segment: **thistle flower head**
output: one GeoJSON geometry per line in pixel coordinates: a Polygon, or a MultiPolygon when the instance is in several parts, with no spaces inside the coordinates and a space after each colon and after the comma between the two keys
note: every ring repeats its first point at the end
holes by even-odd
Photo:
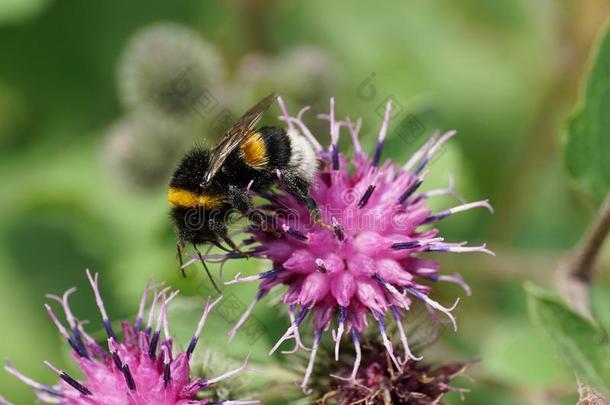
{"type": "Polygon", "coordinates": [[[272,57],[260,54],[250,54],[242,59],[240,68],[238,73],[240,94],[246,89],[250,89],[263,91],[270,88],[281,88],[286,93],[291,95],[291,99],[304,104],[320,102],[326,95],[331,95],[332,88],[336,88],[339,77],[338,65],[333,57],[322,49],[313,46],[303,45],[298,45],[285,52],[272,57]]]}
{"type": "Polygon", "coordinates": [[[227,405],[254,404],[259,401],[215,401],[208,399],[198,399],[203,391],[214,384],[248,369],[246,362],[240,367],[213,378],[191,378],[189,362],[197,344],[208,314],[220,300],[208,300],[194,335],[186,351],[174,352],[174,343],[169,332],[167,316],[168,305],[177,296],[178,291],[171,292],[169,288],[154,291],[149,314],[145,317],[144,311],[151,287],[147,286],[141,301],[138,314],[134,323],[127,321],[121,323],[122,339],[119,339],[108,317],[98,286],[98,274],[92,275],[87,271],[108,339],[106,349],[94,339],[82,328],[84,323],[75,317],[67,301],[75,289],[68,290],[62,297],[51,295],[47,297],[61,304],[69,328],[65,327],[49,304],[44,305],[50,317],[72,349],[71,355],[85,378],[80,380],[57,368],[49,362],[44,362],[61,380],[54,386],[43,385],[22,374],[9,363],[6,367],[7,371],[32,388],[41,402],[77,405],[99,404],[116,405],[130,404],[139,405],[155,404],[160,405],[185,404],[223,404],[227,405]]]}
{"type": "MultiPolygon", "coordinates": [[[[331,380],[331,389],[322,396],[321,404],[334,403],[341,405],[363,403],[372,405],[399,404],[424,405],[443,404],[442,397],[448,392],[458,392],[461,396],[466,390],[454,387],[450,384],[453,379],[463,373],[468,364],[464,363],[453,363],[438,365],[423,364],[411,359],[404,363],[400,371],[393,370],[381,343],[373,341],[368,341],[363,346],[363,363],[354,380],[350,381],[335,378],[331,380]]],[[[338,368],[349,372],[350,366],[340,363],[338,368]]]]}
{"type": "MultiPolygon", "coordinates": [[[[271,269],[258,275],[234,279],[226,284],[259,280],[259,291],[251,305],[229,335],[234,335],[244,323],[255,304],[271,290],[281,285],[288,286],[283,299],[292,321],[286,332],[272,349],[273,354],[285,340],[294,339],[297,348],[304,348],[298,328],[309,317],[313,325],[314,332],[310,361],[301,387],[306,391],[323,332],[334,326],[332,337],[336,343],[335,355],[337,359],[342,338],[350,333],[357,353],[352,373],[347,378],[353,380],[356,376],[361,362],[359,336],[371,321],[375,324],[382,338],[383,345],[398,371],[410,360],[418,359],[410,350],[401,320],[414,299],[423,302],[435,318],[439,311],[457,328],[452,311],[458,300],[452,306],[444,306],[431,298],[434,282],[447,281],[456,283],[470,291],[459,275],[440,275],[438,262],[421,255],[431,252],[478,252],[491,253],[486,247],[446,242],[434,226],[436,222],[455,213],[478,207],[492,208],[486,200],[465,204],[433,214],[427,204],[430,197],[454,193],[453,188],[423,192],[419,189],[427,174],[426,166],[440,149],[455,133],[435,134],[403,166],[381,161],[382,149],[392,112],[392,105],[388,102],[374,154],[370,156],[363,151],[358,136],[362,121],[340,120],[336,118],[332,98],[329,114],[319,117],[329,122],[331,145],[324,149],[301,119],[306,107],[295,117],[290,117],[280,98],[280,106],[289,131],[297,131],[310,140],[317,150],[323,165],[309,191],[320,209],[325,226],[313,221],[301,203],[283,190],[261,196],[269,201],[259,209],[269,213],[274,231],[249,226],[246,231],[251,237],[244,242],[251,248],[246,255],[268,259],[271,263],[271,269]],[[404,353],[403,359],[396,353],[386,332],[386,324],[390,318],[396,323],[404,353]],[[338,150],[340,130],[349,133],[354,145],[354,155],[349,157],[338,150]]],[[[226,256],[208,255],[209,259],[227,260],[242,255],[230,254],[226,256]]]]}
{"type": "Polygon", "coordinates": [[[131,110],[144,110],[168,120],[183,123],[186,119],[199,117],[196,113],[205,108],[205,103],[210,103],[210,99],[218,96],[218,85],[222,80],[223,69],[220,56],[212,45],[199,37],[195,32],[178,24],[164,23],[156,23],[136,33],[129,42],[120,61],[118,71],[119,94],[124,105],[131,110]]]}
{"type": "Polygon", "coordinates": [[[127,186],[143,191],[155,189],[166,182],[168,175],[185,149],[185,145],[190,139],[177,126],[167,122],[163,122],[157,117],[147,113],[140,112],[127,115],[111,127],[106,136],[102,153],[104,162],[109,172],[127,186]]]}

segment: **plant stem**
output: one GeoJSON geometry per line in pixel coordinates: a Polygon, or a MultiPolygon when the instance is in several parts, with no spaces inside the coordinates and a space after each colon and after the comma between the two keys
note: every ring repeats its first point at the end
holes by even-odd
{"type": "MultiPolygon", "coordinates": [[[[559,288],[569,305],[577,312],[587,319],[593,321],[590,303],[590,287],[594,271],[594,264],[605,239],[610,230],[610,191],[588,229],[578,248],[574,253],[564,264],[560,265],[558,270],[559,282],[559,288]]],[[[593,389],[578,378],[579,395],[580,397],[578,405],[604,405],[608,403],[601,394],[593,389]]]]}
{"type": "Polygon", "coordinates": [[[606,236],[610,230],[610,193],[609,193],[588,229],[577,250],[569,257],[567,261],[560,266],[558,271],[559,281],[559,287],[569,304],[578,312],[589,319],[591,319],[591,311],[589,303],[589,289],[594,270],[594,264],[606,236]]]}
{"type": "Polygon", "coordinates": [[[610,230],[610,194],[609,192],[596,217],[587,231],[580,248],[573,257],[569,271],[570,276],[581,280],[586,283],[590,283],[592,278],[594,268],[594,264],[606,236],[610,230]]]}

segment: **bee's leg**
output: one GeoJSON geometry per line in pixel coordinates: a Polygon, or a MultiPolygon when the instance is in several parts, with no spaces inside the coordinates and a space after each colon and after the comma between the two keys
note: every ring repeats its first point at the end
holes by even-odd
{"type": "Polygon", "coordinates": [[[221,239],[232,249],[240,254],[244,254],[243,253],[239,247],[233,242],[233,240],[226,235],[220,235],[221,239]]]}
{"type": "Polygon", "coordinates": [[[209,243],[224,251],[228,253],[233,253],[231,243],[228,248],[221,243],[221,239],[224,240],[227,233],[226,221],[228,218],[224,217],[219,220],[212,216],[209,221],[210,225],[209,225],[213,232],[216,236],[208,240],[209,243]]]}
{"type": "Polygon", "coordinates": [[[233,185],[229,185],[229,198],[232,206],[245,216],[249,216],[249,212],[254,211],[254,207],[252,205],[246,189],[241,188],[233,185]]]}
{"type": "Polygon", "coordinates": [[[324,223],[322,217],[321,212],[315,200],[310,195],[308,191],[309,185],[304,179],[289,170],[281,171],[281,176],[282,182],[287,192],[297,199],[309,212],[310,215],[316,224],[326,228],[331,228],[328,224],[324,223]]]}
{"type": "Polygon", "coordinates": [[[180,270],[181,272],[183,277],[186,278],[185,269],[184,271],[183,264],[184,266],[182,255],[183,244],[179,241],[176,244],[177,251],[177,255],[176,256],[179,261],[180,266],[180,270]]]}
{"type": "Polygon", "coordinates": [[[222,245],[219,241],[215,240],[211,240],[208,242],[220,249],[228,253],[232,253],[234,251],[222,245]]]}
{"type": "Polygon", "coordinates": [[[229,196],[232,206],[245,216],[250,221],[258,226],[263,230],[268,230],[272,232],[278,237],[279,233],[273,229],[272,220],[269,216],[259,210],[255,209],[250,200],[250,198],[245,189],[234,186],[229,186],[229,196]]]}
{"type": "Polygon", "coordinates": [[[219,293],[221,293],[221,291],[218,287],[211,274],[200,251],[198,249],[194,243],[193,247],[197,254],[207,274],[215,290],[219,293]]]}

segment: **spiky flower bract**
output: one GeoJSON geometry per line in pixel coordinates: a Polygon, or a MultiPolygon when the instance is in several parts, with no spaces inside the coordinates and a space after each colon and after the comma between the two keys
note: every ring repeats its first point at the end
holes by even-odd
{"type": "Polygon", "coordinates": [[[288,310],[292,324],[270,352],[274,352],[288,339],[295,339],[295,349],[304,348],[298,328],[310,316],[313,327],[313,342],[308,366],[301,386],[306,393],[322,334],[334,325],[333,336],[336,343],[335,357],[338,357],[340,341],[350,334],[357,354],[349,379],[355,379],[361,362],[360,336],[371,320],[376,324],[386,351],[397,369],[401,370],[404,363],[417,358],[410,350],[402,322],[403,316],[410,308],[413,299],[424,302],[434,318],[439,311],[457,328],[452,311],[458,300],[451,306],[443,306],[431,297],[434,282],[448,281],[460,284],[469,292],[460,275],[440,275],[438,262],[422,255],[429,252],[477,252],[492,253],[484,246],[468,246],[464,243],[450,243],[445,241],[434,226],[436,222],[455,213],[478,207],[491,208],[487,200],[464,204],[433,214],[427,205],[428,199],[439,195],[454,194],[453,188],[421,192],[420,188],[427,173],[426,166],[456,131],[433,135],[403,166],[381,161],[382,149],[392,112],[392,105],[388,102],[374,154],[370,156],[363,151],[358,136],[362,121],[338,120],[335,115],[334,100],[330,101],[330,113],[320,117],[330,123],[330,148],[323,148],[302,120],[306,107],[294,117],[289,116],[283,101],[279,100],[288,131],[296,131],[306,137],[317,150],[322,166],[309,190],[321,211],[323,224],[312,220],[306,209],[295,199],[281,189],[277,192],[260,195],[268,201],[258,209],[269,214],[271,230],[250,226],[244,232],[249,236],[244,243],[249,249],[242,254],[208,255],[207,259],[226,260],[237,257],[259,257],[271,261],[271,269],[258,275],[241,278],[239,274],[229,284],[253,281],[261,282],[255,299],[230,333],[232,337],[246,321],[254,306],[271,290],[283,285],[288,287],[282,299],[288,310]],[[404,353],[403,360],[397,355],[386,332],[389,318],[396,323],[404,353]],[[340,130],[347,130],[354,144],[354,157],[348,157],[338,150],[340,130]]]}
{"type": "MultiPolygon", "coordinates": [[[[322,404],[335,404],[339,405],[360,404],[377,405],[396,404],[423,405],[444,404],[442,397],[449,392],[458,392],[461,396],[465,390],[455,387],[450,384],[453,379],[463,373],[468,364],[464,363],[453,363],[438,365],[425,364],[411,359],[404,363],[401,370],[395,370],[381,343],[377,341],[366,341],[362,348],[362,365],[353,381],[336,378],[330,380],[331,384],[327,392],[323,394],[318,402],[322,404]]],[[[349,372],[351,367],[344,363],[339,363],[338,368],[339,372],[349,372]]]]}
{"type": "Polygon", "coordinates": [[[83,323],[75,317],[68,303],[69,297],[76,289],[69,289],[62,297],[51,295],[47,296],[62,306],[69,328],[65,327],[49,304],[44,305],[50,317],[72,349],[71,355],[85,378],[78,380],[48,362],[43,362],[62,380],[54,386],[46,386],[23,375],[9,363],[6,367],[7,371],[32,388],[41,402],[77,405],[103,404],[108,405],[179,405],[195,404],[208,405],[216,404],[235,405],[255,404],[259,401],[219,401],[203,398],[206,389],[221,381],[248,369],[246,361],[242,366],[213,378],[190,378],[190,361],[198,342],[208,314],[221,298],[214,301],[208,300],[193,337],[186,351],[175,353],[167,319],[168,306],[178,293],[167,288],[160,290],[154,289],[151,307],[145,320],[145,307],[151,289],[148,285],[141,301],[135,322],[123,321],[121,325],[122,339],[118,337],[108,317],[98,286],[98,274],[92,275],[87,272],[103,322],[107,337],[107,350],[84,330],[83,323]]]}

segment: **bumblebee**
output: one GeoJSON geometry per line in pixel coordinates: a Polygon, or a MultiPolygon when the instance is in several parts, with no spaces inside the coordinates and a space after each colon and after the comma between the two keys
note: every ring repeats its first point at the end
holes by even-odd
{"type": "Polygon", "coordinates": [[[182,251],[187,243],[192,245],[211,279],[209,271],[196,245],[211,244],[229,252],[240,251],[228,234],[227,225],[232,213],[239,212],[258,225],[268,226],[268,217],[253,208],[248,190],[263,194],[281,179],[282,186],[309,210],[313,219],[319,222],[320,212],[315,201],[309,194],[309,187],[317,172],[318,162],[316,153],[310,142],[300,134],[275,127],[255,128],[262,116],[276,99],[278,95],[270,94],[245,113],[226,133],[212,149],[197,147],[186,153],[171,178],[168,191],[168,200],[171,206],[170,215],[176,231],[178,256],[182,265],[182,251]]]}

